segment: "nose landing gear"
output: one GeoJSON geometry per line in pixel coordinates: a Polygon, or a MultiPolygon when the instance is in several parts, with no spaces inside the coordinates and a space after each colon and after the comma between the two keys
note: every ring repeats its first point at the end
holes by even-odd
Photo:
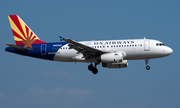
{"type": "Polygon", "coordinates": [[[150,66],[148,66],[149,62],[149,59],[145,59],[146,65],[146,69],[149,70],[150,70],[150,66]]]}
{"type": "Polygon", "coordinates": [[[98,69],[95,67],[99,64],[97,63],[96,62],[94,67],[92,64],[92,62],[88,67],[89,70],[92,71],[93,74],[97,74],[98,73],[98,69]]]}
{"type": "Polygon", "coordinates": [[[149,70],[150,70],[150,66],[146,66],[146,69],[149,70]]]}

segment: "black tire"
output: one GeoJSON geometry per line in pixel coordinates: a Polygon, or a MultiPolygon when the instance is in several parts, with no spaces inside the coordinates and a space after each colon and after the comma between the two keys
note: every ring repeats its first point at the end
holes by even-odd
{"type": "Polygon", "coordinates": [[[98,72],[97,68],[94,68],[92,71],[93,74],[97,74],[98,72]]]}
{"type": "Polygon", "coordinates": [[[146,69],[149,70],[150,70],[150,66],[146,66],[146,69]]]}
{"type": "Polygon", "coordinates": [[[92,64],[91,63],[88,67],[88,68],[91,72],[94,68],[92,64]]]}

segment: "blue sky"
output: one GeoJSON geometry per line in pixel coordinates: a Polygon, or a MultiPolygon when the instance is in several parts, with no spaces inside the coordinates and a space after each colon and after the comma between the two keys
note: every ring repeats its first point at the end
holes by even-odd
{"type": "Polygon", "coordinates": [[[0,0],[0,19],[0,48],[1,52],[0,69],[0,107],[3,108],[41,108],[39,107],[48,108],[83,108],[81,107],[90,108],[113,108],[180,108],[180,76],[179,57],[180,53],[179,49],[180,31],[179,33],[180,23],[180,1],[176,0],[123,0],[93,0],[89,1],[81,0],[45,0],[41,1],[33,0],[0,0]],[[6,43],[14,43],[13,36],[10,27],[7,15],[10,14],[18,14],[35,33],[42,40],[48,42],[55,42],[59,41],[59,35],[78,41],[87,40],[100,40],[123,39],[134,39],[146,37],[146,38],[160,40],[173,49],[173,54],[168,57],[150,60],[151,70],[147,71],[145,68],[145,61],[143,60],[129,61],[129,65],[128,68],[122,69],[112,69],[104,68],[100,65],[98,65],[99,72],[96,76],[87,70],[88,63],[70,63],[56,62],[32,58],[5,52],[6,43]]]}

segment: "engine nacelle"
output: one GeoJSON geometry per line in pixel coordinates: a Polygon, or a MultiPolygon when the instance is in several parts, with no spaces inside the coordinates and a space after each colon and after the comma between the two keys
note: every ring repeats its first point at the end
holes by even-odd
{"type": "Polygon", "coordinates": [[[102,67],[113,68],[126,68],[128,65],[128,61],[127,60],[123,60],[123,62],[115,63],[102,63],[102,67]]]}
{"type": "Polygon", "coordinates": [[[113,63],[122,62],[123,61],[123,57],[122,53],[109,53],[101,55],[101,59],[100,57],[102,63],[113,63]]]}

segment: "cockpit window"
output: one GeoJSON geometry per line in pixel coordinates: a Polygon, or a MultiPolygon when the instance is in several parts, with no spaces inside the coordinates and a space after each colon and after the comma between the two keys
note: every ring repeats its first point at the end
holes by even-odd
{"type": "Polygon", "coordinates": [[[165,46],[165,44],[161,43],[157,43],[156,46],[165,46]]]}

